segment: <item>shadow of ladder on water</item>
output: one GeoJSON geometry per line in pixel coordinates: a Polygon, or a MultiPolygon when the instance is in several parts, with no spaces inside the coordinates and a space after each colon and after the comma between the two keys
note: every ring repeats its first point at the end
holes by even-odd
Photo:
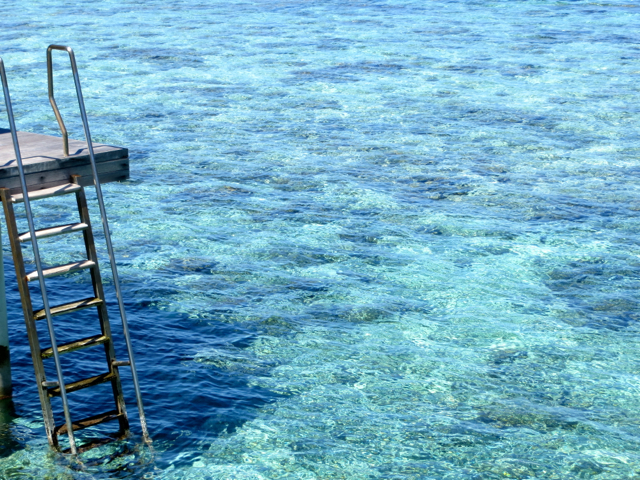
{"type": "Polygon", "coordinates": [[[69,451],[73,454],[78,453],[73,432],[98,424],[117,420],[119,424],[119,436],[128,433],[129,426],[118,367],[130,365],[144,441],[150,442],[146,424],[124,308],[97,169],[73,51],[68,47],[51,45],[47,50],[47,59],[50,100],[63,134],[64,153],[68,157],[68,141],[67,132],[53,97],[52,50],[65,50],[69,55],[85,133],[102,221],[129,357],[128,361],[120,361],[116,359],[96,251],[84,189],[80,184],[80,175],[71,175],[71,182],[45,189],[28,191],[23,167],[4,65],[0,58],[0,74],[21,184],[21,192],[29,192],[24,195],[5,188],[0,189],[23,309],[43,414],[45,427],[49,442],[55,448],[59,447],[58,435],[66,433],[69,437],[69,451]],[[47,269],[42,268],[38,246],[38,239],[82,231],[88,259],[47,269]],[[81,222],[35,231],[30,201],[74,193],[81,222]],[[102,344],[106,355],[108,372],[68,384],[64,382],[59,355],[102,344]],[[86,269],[91,273],[94,296],[50,308],[44,279],[86,269]],[[51,317],[96,307],[102,333],[58,346],[51,317]],[[109,382],[111,383],[115,409],[77,421],[71,419],[67,397],[68,393],[109,382]],[[21,235],[18,231],[13,205],[24,201],[29,231],[21,235]],[[21,248],[23,242],[31,242],[37,270],[26,274],[21,248]],[[46,318],[51,344],[51,348],[41,349],[35,321],[46,318]],[[29,289],[29,282],[38,280],[44,308],[34,312],[29,289]],[[51,397],[61,396],[65,418],[65,424],[56,426],[51,405],[51,397]],[[48,358],[54,358],[57,376],[57,381],[47,381],[43,361],[48,358]]]}

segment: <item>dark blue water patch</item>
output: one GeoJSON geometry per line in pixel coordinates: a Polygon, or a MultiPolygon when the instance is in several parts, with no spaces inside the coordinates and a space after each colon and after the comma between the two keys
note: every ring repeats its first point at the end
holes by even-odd
{"type": "Polygon", "coordinates": [[[330,322],[347,322],[351,323],[372,322],[379,322],[390,321],[392,316],[392,312],[382,307],[374,306],[365,306],[338,304],[332,305],[319,305],[310,307],[305,313],[315,319],[315,321],[330,322]]]}
{"type": "Polygon", "coordinates": [[[12,424],[17,416],[14,403],[12,399],[2,399],[0,403],[0,458],[7,457],[23,448],[21,440],[30,436],[24,429],[17,429],[12,424]]]}
{"type": "MultiPolygon", "coordinates": [[[[158,436],[171,438],[176,430],[191,430],[194,434],[189,443],[215,437],[223,431],[230,432],[255,415],[259,407],[276,399],[277,395],[263,388],[247,386],[247,382],[252,375],[267,375],[276,364],[252,363],[251,357],[242,353],[256,338],[256,332],[241,326],[217,321],[211,318],[205,321],[192,320],[183,315],[155,310],[157,317],[164,320],[151,328],[139,328],[132,334],[137,345],[148,345],[139,356],[138,363],[149,418],[158,436]],[[226,352],[241,361],[239,365],[242,369],[234,368],[234,360],[230,363],[218,354],[201,356],[203,351],[226,352]],[[189,333],[195,328],[199,331],[196,343],[189,333]]],[[[148,318],[151,308],[137,314],[148,318]]],[[[132,318],[132,326],[136,321],[132,318]]]]}
{"type": "Polygon", "coordinates": [[[395,193],[396,197],[403,202],[408,203],[424,203],[430,200],[444,200],[450,197],[467,195],[473,190],[473,186],[469,184],[467,178],[461,179],[457,179],[453,177],[425,176],[420,176],[409,179],[397,181],[401,189],[395,193]]]}
{"type": "Polygon", "coordinates": [[[506,402],[502,406],[504,410],[500,411],[500,406],[496,406],[496,410],[484,414],[483,418],[490,419],[496,422],[496,427],[501,428],[526,427],[540,432],[564,430],[574,430],[582,427],[581,423],[578,418],[566,418],[562,408],[542,408],[526,401],[516,401],[510,402],[506,402]]]}
{"type": "Polygon", "coordinates": [[[337,273],[350,279],[355,279],[359,282],[361,282],[365,284],[369,284],[377,281],[376,278],[365,274],[349,270],[341,269],[337,273]]]}
{"type": "Polygon", "coordinates": [[[437,225],[423,225],[416,228],[416,233],[423,235],[441,235],[445,234],[445,230],[441,227],[437,225]]]}
{"type": "Polygon", "coordinates": [[[344,234],[337,234],[340,240],[351,242],[360,243],[365,243],[374,244],[378,243],[379,239],[374,236],[370,235],[362,234],[354,234],[346,233],[344,234]]]}
{"type": "Polygon", "coordinates": [[[143,311],[160,303],[161,303],[172,296],[182,293],[179,289],[161,285],[154,285],[154,288],[142,286],[138,288],[130,286],[126,288],[128,294],[125,298],[125,308],[129,311],[135,312],[138,311],[143,311]]]}
{"type": "MultiPolygon", "coordinates": [[[[194,355],[201,345],[242,350],[250,346],[257,334],[244,328],[210,319],[206,324],[196,323],[182,315],[156,310],[151,302],[143,299],[145,292],[124,286],[133,340],[138,352],[138,368],[151,427],[157,436],[171,438],[175,429],[189,429],[195,432],[194,438],[214,437],[222,431],[230,432],[254,416],[260,406],[273,401],[278,396],[266,390],[247,386],[247,377],[228,370],[209,366],[196,368],[197,374],[191,374],[194,355]],[[190,332],[197,324],[198,342],[193,343],[190,332]],[[211,412],[218,420],[203,417],[201,412],[211,412]],[[157,322],[149,322],[150,316],[156,317],[157,322]],[[200,435],[202,427],[206,433],[200,435]]],[[[39,411],[30,357],[16,283],[9,279],[7,286],[14,376],[14,387],[16,391],[17,415],[22,415],[23,409],[39,411]]],[[[86,333],[91,321],[99,328],[94,309],[77,312],[74,319],[56,317],[57,333],[60,341],[86,333]],[[82,332],[78,332],[78,325],[82,325],[82,332]]],[[[86,350],[75,354],[75,358],[63,357],[63,367],[79,378],[95,374],[94,370],[102,365],[103,358],[91,358],[93,352],[86,350]]],[[[80,418],[94,414],[95,402],[76,402],[80,398],[76,393],[73,406],[75,414],[80,418]]],[[[158,286],[146,290],[156,301],[174,293],[158,286]]],[[[252,365],[251,374],[268,375],[273,365],[262,365],[258,372],[252,365]]],[[[116,339],[122,339],[116,313],[111,318],[116,339]]],[[[126,385],[130,409],[133,404],[127,376],[125,371],[123,381],[126,385]]],[[[116,342],[120,358],[126,358],[123,342],[116,342]]],[[[182,444],[164,454],[170,457],[186,446],[182,444]]],[[[50,361],[46,366],[50,375],[55,375],[50,361]]],[[[5,270],[10,272],[13,267],[11,263],[5,261],[5,270]]],[[[43,329],[41,336],[45,346],[47,335],[43,329]]],[[[110,312],[114,313],[115,304],[109,303],[110,312]]],[[[7,442],[7,448],[11,448],[12,442],[7,442]]],[[[189,269],[190,265],[177,265],[189,269]]],[[[111,394],[104,392],[107,399],[111,394]]]]}
{"type": "Polygon", "coordinates": [[[640,278],[640,268],[635,261],[626,262],[618,260],[613,262],[602,259],[573,261],[561,267],[557,267],[548,272],[545,283],[557,297],[562,298],[572,312],[564,320],[575,326],[584,326],[597,329],[621,330],[635,324],[640,318],[640,304],[635,298],[634,292],[640,278]]]}
{"type": "Polygon", "coordinates": [[[596,212],[592,212],[586,209],[574,208],[571,206],[548,204],[549,205],[539,204],[529,210],[528,220],[535,223],[556,222],[569,222],[584,223],[589,221],[593,221],[593,213],[599,217],[603,216],[608,217],[612,216],[612,211],[601,206],[599,208],[601,211],[599,216],[596,212]]]}
{"type": "Polygon", "coordinates": [[[311,100],[293,105],[292,108],[307,110],[342,110],[342,106],[339,101],[334,100],[320,99],[315,100],[311,100]]]}
{"type": "Polygon", "coordinates": [[[354,82],[358,82],[360,79],[347,72],[343,72],[339,70],[331,69],[320,69],[316,70],[307,69],[303,70],[291,71],[291,77],[281,79],[282,83],[292,85],[297,85],[306,82],[326,81],[331,83],[354,82]]]}
{"type": "Polygon", "coordinates": [[[137,61],[162,61],[169,64],[176,63],[202,62],[201,56],[193,54],[193,50],[181,50],[157,48],[144,49],[138,48],[112,48],[110,50],[110,57],[122,57],[125,59],[134,59],[137,61]]]}
{"type": "Polygon", "coordinates": [[[288,265],[298,267],[305,267],[335,263],[340,263],[348,258],[348,254],[332,253],[327,250],[320,248],[299,246],[300,247],[293,248],[263,249],[259,255],[259,258],[273,262],[282,265],[288,265]]]}
{"type": "MultiPolygon", "coordinates": [[[[451,448],[462,448],[477,445],[490,445],[502,440],[505,438],[504,433],[500,431],[496,421],[485,416],[481,416],[473,421],[461,421],[452,425],[435,427],[439,433],[437,443],[439,447],[434,457],[438,457],[451,448]]],[[[421,427],[410,436],[416,438],[425,440],[429,437],[434,437],[434,432],[421,427]]]]}
{"type": "Polygon", "coordinates": [[[185,274],[192,273],[207,274],[214,275],[218,270],[219,263],[212,258],[207,259],[199,258],[177,258],[164,268],[170,273],[175,274],[185,274]]]}
{"type": "Polygon", "coordinates": [[[281,208],[265,208],[257,212],[252,212],[252,220],[257,223],[268,223],[278,219],[287,219],[295,223],[310,224],[328,224],[340,219],[343,216],[332,208],[324,208],[316,203],[305,204],[301,202],[294,202],[289,206],[281,208]]]}
{"type": "Polygon", "coordinates": [[[475,74],[479,72],[482,72],[486,73],[490,71],[493,72],[493,64],[490,68],[480,65],[442,65],[436,67],[437,69],[447,71],[470,74],[475,74]]]}
{"type": "Polygon", "coordinates": [[[324,282],[311,279],[302,278],[298,279],[295,279],[285,287],[291,290],[304,292],[306,294],[316,294],[322,292],[326,292],[329,290],[329,286],[324,282]]]}
{"type": "Polygon", "coordinates": [[[492,357],[491,362],[495,365],[501,365],[507,363],[512,363],[518,360],[528,358],[528,353],[525,351],[513,349],[506,350],[501,350],[495,353],[492,357]]]}

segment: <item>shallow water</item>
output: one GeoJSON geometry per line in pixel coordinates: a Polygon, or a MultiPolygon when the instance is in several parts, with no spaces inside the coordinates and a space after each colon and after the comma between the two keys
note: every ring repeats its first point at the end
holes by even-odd
{"type": "MultiPolygon", "coordinates": [[[[136,425],[132,439],[84,454],[80,463],[48,453],[7,242],[4,238],[16,394],[12,413],[0,428],[0,478],[313,479],[526,479],[615,479],[640,477],[640,335],[637,290],[640,285],[639,164],[640,8],[629,2],[478,1],[226,2],[105,1],[80,4],[53,0],[46,2],[5,1],[1,6],[0,53],[7,67],[19,130],[58,134],[46,96],[45,47],[52,42],[75,47],[95,141],[127,146],[131,155],[131,180],[105,188],[154,449],[141,448],[136,425]]],[[[72,137],[82,138],[63,55],[56,56],[57,96],[72,137]]],[[[77,237],[41,242],[45,260],[52,264],[79,257],[77,237]]],[[[93,333],[91,311],[58,323],[61,339],[93,333]]],[[[65,365],[70,378],[101,369],[94,352],[82,352],[65,365]]],[[[60,224],[69,209],[65,198],[38,208],[38,224],[60,224]]],[[[75,298],[90,288],[88,275],[50,284],[67,286],[53,298],[75,298]]],[[[102,398],[78,395],[72,411],[79,417],[95,413],[102,398]]],[[[135,405],[127,376],[125,387],[134,424],[135,405]]]]}

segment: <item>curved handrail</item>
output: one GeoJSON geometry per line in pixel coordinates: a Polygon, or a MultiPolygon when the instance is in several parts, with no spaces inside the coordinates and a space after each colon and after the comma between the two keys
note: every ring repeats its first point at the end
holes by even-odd
{"type": "Polygon", "coordinates": [[[55,49],[67,51],[72,59],[71,62],[75,67],[75,59],[73,51],[70,47],[67,47],[55,45],[50,45],[47,50],[47,66],[48,92],[49,100],[61,130],[63,141],[63,153],[65,157],[69,157],[68,133],[54,97],[53,73],[52,56],[51,52],[55,49]]]}
{"type": "Polygon", "coordinates": [[[24,202],[36,267],[50,338],[52,351],[55,363],[57,378],[57,382],[50,382],[59,386],[69,441],[71,453],[76,455],[77,451],[73,430],[73,426],[68,405],[66,389],[60,362],[58,349],[45,283],[37,239],[23,166],[9,91],[4,64],[0,57],[0,77],[2,84],[5,102],[16,159],[18,167],[20,181],[23,194],[24,202]]]}
{"type": "Polygon", "coordinates": [[[68,156],[68,141],[66,137],[66,130],[56,106],[53,96],[52,50],[66,51],[69,55],[79,106],[89,153],[93,176],[101,217],[113,278],[127,349],[137,403],[143,438],[146,442],[151,443],[147,428],[140,389],[135,365],[135,361],[128,328],[128,324],[118,275],[115,256],[112,245],[110,231],[95,159],[92,141],[85,107],[74,53],[71,47],[56,45],[50,45],[47,50],[47,59],[50,100],[63,131],[63,136],[66,153],[68,156]]]}

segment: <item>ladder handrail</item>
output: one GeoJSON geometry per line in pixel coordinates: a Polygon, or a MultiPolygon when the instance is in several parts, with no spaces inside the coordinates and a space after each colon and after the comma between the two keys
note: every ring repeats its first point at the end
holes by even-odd
{"type": "Polygon", "coordinates": [[[66,387],[59,358],[58,349],[45,283],[38,245],[32,214],[17,134],[4,63],[0,57],[0,76],[2,83],[4,97],[19,174],[21,186],[24,198],[25,209],[30,233],[36,266],[50,338],[52,351],[56,368],[57,380],[61,396],[70,445],[71,454],[76,454],[77,452],[73,430],[73,426],[69,410],[66,391],[66,387]]]}
{"type": "Polygon", "coordinates": [[[68,133],[54,97],[54,93],[53,74],[51,50],[53,48],[58,49],[57,46],[50,46],[47,52],[47,68],[48,90],[48,97],[61,131],[63,140],[63,153],[64,157],[69,157],[68,133]]]}
{"type": "Polygon", "coordinates": [[[59,113],[53,94],[53,75],[52,50],[66,51],[69,55],[79,107],[84,129],[96,191],[110,264],[119,307],[132,375],[142,431],[143,439],[147,442],[151,441],[148,433],[139,384],[135,364],[134,355],[129,334],[128,325],[120,284],[107,216],[96,164],[92,141],[87,117],[74,53],[72,47],[57,45],[50,45],[47,49],[47,62],[49,85],[49,97],[59,123],[63,131],[63,139],[66,150],[65,154],[68,155],[68,141],[65,128],[59,113]]]}

